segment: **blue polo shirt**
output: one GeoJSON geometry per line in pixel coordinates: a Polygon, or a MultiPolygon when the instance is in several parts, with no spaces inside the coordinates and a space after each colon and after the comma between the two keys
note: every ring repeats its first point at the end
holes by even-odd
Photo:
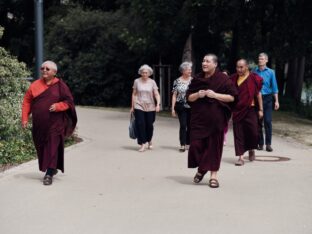
{"type": "Polygon", "coordinates": [[[252,72],[254,72],[263,78],[263,83],[262,87],[261,92],[262,95],[275,94],[279,93],[278,92],[278,88],[275,74],[274,70],[271,69],[267,67],[264,68],[264,70],[260,70],[258,67],[252,72]]]}

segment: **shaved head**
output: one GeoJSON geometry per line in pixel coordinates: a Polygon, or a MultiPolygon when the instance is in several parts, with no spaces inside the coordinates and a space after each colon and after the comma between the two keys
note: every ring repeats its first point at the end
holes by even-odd
{"type": "Polygon", "coordinates": [[[249,65],[247,60],[245,59],[239,59],[236,64],[236,69],[237,73],[239,76],[243,76],[247,74],[248,74],[249,70],[249,65]]]}

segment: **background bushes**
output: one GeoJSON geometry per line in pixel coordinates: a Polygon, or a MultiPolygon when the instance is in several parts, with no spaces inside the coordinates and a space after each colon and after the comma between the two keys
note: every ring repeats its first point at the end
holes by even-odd
{"type": "Polygon", "coordinates": [[[24,63],[18,62],[16,58],[12,57],[6,50],[0,47],[0,164],[13,163],[17,163],[28,160],[34,157],[35,153],[30,132],[29,129],[23,130],[21,127],[21,105],[24,94],[29,84],[25,79],[30,74],[24,63]]]}
{"type": "Polygon", "coordinates": [[[57,16],[51,19],[49,23],[50,27],[46,37],[47,45],[46,51],[49,59],[57,61],[60,68],[60,75],[68,84],[73,92],[76,104],[88,105],[121,106],[127,106],[130,102],[130,95],[131,87],[134,77],[129,77],[129,74],[136,74],[137,65],[126,45],[120,38],[120,33],[123,27],[123,23],[127,19],[119,12],[103,12],[83,10],[80,8],[75,8],[70,10],[65,16],[57,16]]]}

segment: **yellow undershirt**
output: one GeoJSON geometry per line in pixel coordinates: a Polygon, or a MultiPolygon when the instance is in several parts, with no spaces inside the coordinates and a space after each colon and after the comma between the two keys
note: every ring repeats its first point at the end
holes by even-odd
{"type": "MultiPolygon", "coordinates": [[[[249,71],[247,74],[243,76],[239,76],[238,80],[237,81],[237,85],[239,86],[248,78],[249,74],[249,71]]],[[[255,103],[253,99],[251,105],[251,106],[255,106],[255,103]]]]}
{"type": "Polygon", "coordinates": [[[243,76],[239,76],[239,77],[237,81],[237,85],[239,86],[248,78],[249,74],[248,72],[247,74],[243,76]]]}

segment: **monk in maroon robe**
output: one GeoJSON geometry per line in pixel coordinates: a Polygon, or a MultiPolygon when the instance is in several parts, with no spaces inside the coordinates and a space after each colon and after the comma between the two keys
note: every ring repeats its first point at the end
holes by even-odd
{"type": "Polygon", "coordinates": [[[255,153],[254,149],[258,148],[257,147],[258,141],[258,117],[262,119],[263,113],[262,97],[260,91],[262,87],[262,78],[256,74],[249,72],[248,63],[245,59],[239,59],[236,66],[237,73],[232,75],[231,79],[236,86],[239,92],[238,102],[235,107],[233,111],[233,118],[232,116],[233,124],[234,139],[235,149],[235,154],[239,157],[237,162],[235,164],[236,166],[240,166],[244,165],[244,156],[243,156],[246,151],[249,151],[249,160],[251,161],[255,160],[255,153]]]}
{"type": "Polygon", "coordinates": [[[37,153],[40,171],[46,172],[43,181],[44,186],[52,184],[52,177],[56,174],[58,169],[64,172],[64,139],[72,134],[75,128],[77,122],[77,118],[73,98],[69,89],[63,81],[55,77],[57,71],[57,67],[55,63],[51,61],[46,61],[41,66],[42,77],[31,84],[24,97],[22,109],[22,127],[26,129],[30,112],[32,115],[32,121],[33,125],[32,132],[33,139],[37,153]]]}
{"type": "Polygon", "coordinates": [[[194,183],[199,183],[203,178],[207,171],[211,171],[209,186],[213,188],[219,187],[219,183],[217,179],[217,172],[220,167],[221,160],[223,149],[224,129],[231,115],[231,104],[236,100],[237,91],[231,80],[223,73],[217,69],[217,57],[213,54],[209,54],[204,57],[202,64],[202,72],[196,76],[192,81],[187,92],[187,98],[191,108],[190,139],[191,137],[190,147],[188,155],[188,168],[199,168],[194,178],[194,183]]]}

